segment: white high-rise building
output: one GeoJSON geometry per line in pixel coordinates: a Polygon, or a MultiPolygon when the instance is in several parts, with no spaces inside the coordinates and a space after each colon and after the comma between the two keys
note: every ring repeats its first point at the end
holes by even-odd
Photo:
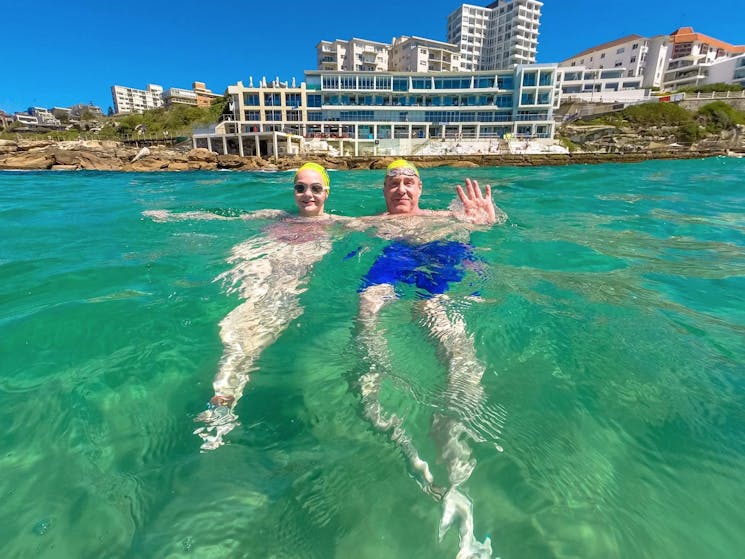
{"type": "Polygon", "coordinates": [[[464,4],[448,16],[447,42],[458,46],[461,54],[461,68],[465,71],[508,69],[521,64],[533,64],[536,60],[538,39],[542,2],[535,0],[497,0],[484,7],[464,4]]]}

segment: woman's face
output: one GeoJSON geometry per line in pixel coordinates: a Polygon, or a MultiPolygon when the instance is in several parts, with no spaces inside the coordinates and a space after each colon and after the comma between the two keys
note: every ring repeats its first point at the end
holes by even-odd
{"type": "Polygon", "coordinates": [[[317,171],[310,169],[304,169],[298,173],[295,179],[294,190],[294,199],[299,211],[299,215],[305,217],[318,216],[324,214],[324,205],[328,195],[328,191],[325,185],[322,175],[317,171]]]}

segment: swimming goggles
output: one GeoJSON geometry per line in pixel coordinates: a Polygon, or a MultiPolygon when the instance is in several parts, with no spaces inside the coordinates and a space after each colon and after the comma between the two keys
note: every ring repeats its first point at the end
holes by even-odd
{"type": "Polygon", "coordinates": [[[414,177],[418,177],[418,174],[416,170],[410,167],[403,166],[401,167],[397,167],[387,171],[386,176],[388,177],[407,176],[414,177]]]}
{"type": "Polygon", "coordinates": [[[303,194],[309,187],[313,194],[321,194],[326,188],[325,186],[319,183],[313,183],[309,185],[301,182],[299,182],[294,184],[294,189],[297,194],[303,194]]]}

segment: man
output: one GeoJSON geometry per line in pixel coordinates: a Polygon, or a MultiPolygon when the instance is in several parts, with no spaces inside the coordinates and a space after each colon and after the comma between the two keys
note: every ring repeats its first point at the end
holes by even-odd
{"type": "Polygon", "coordinates": [[[480,440],[473,422],[483,410],[484,394],[480,384],[485,368],[477,358],[473,340],[458,309],[448,304],[447,290],[466,275],[468,264],[474,262],[474,250],[466,241],[473,226],[490,226],[506,219],[506,215],[494,205],[488,184],[483,195],[477,181],[465,180],[465,189],[460,185],[456,188],[461,207],[455,210],[438,211],[424,210],[418,206],[423,187],[418,169],[410,162],[399,158],[386,168],[383,192],[388,212],[365,220],[376,226],[378,235],[391,241],[364,277],[360,291],[359,321],[361,346],[369,369],[358,380],[364,412],[375,428],[389,435],[409,461],[413,474],[424,491],[443,501],[444,507],[440,528],[441,539],[457,517],[460,521],[460,549],[458,557],[491,557],[491,545],[488,538],[481,544],[473,534],[472,502],[458,488],[469,479],[475,465],[464,437],[480,440]],[[379,398],[383,380],[392,368],[386,341],[378,326],[381,310],[387,304],[400,298],[397,288],[415,287],[418,298],[417,309],[446,357],[448,372],[447,384],[443,394],[447,410],[433,415],[430,428],[440,447],[440,458],[446,465],[449,479],[447,488],[438,487],[426,461],[421,458],[400,417],[385,412],[379,398]]]}

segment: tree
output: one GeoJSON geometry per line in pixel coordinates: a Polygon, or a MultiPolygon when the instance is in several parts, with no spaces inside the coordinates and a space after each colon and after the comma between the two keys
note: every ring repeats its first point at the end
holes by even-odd
{"type": "Polygon", "coordinates": [[[108,107],[107,116],[109,116],[110,117],[114,115],[114,111],[112,107],[110,106],[108,107]]]}

